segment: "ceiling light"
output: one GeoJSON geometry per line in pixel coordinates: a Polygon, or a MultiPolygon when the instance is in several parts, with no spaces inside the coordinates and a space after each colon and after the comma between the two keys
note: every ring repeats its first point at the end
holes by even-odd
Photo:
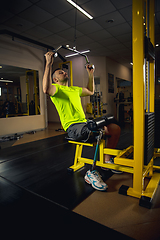
{"type": "Polygon", "coordinates": [[[108,20],[105,22],[112,23],[114,22],[114,19],[109,19],[111,20],[108,20]]]}
{"type": "Polygon", "coordinates": [[[159,46],[158,42],[155,46],[158,47],[159,47],[159,46]]]}
{"type": "MultiPolygon", "coordinates": [[[[74,53],[72,54],[67,55],[64,57],[70,57],[75,56],[80,54],[78,53],[74,53]]],[[[80,52],[82,54],[90,52],[90,50],[88,50],[80,52]]]]}
{"type": "Polygon", "coordinates": [[[6,82],[10,83],[8,82],[13,83],[13,81],[9,80],[5,79],[7,80],[4,79],[2,80],[0,80],[0,82],[6,82]]]}
{"type": "Polygon", "coordinates": [[[81,7],[71,0],[66,0],[81,12],[90,19],[92,19],[94,18],[83,9],[81,7]]]}
{"type": "Polygon", "coordinates": [[[134,65],[132,64],[134,63],[130,62],[131,65],[134,65]]]}

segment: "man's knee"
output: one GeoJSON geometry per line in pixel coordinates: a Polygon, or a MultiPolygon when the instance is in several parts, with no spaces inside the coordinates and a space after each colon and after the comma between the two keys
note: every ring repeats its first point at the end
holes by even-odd
{"type": "Polygon", "coordinates": [[[116,135],[120,135],[121,131],[121,129],[119,125],[114,123],[112,123],[107,126],[109,134],[112,135],[112,134],[116,135]]]}

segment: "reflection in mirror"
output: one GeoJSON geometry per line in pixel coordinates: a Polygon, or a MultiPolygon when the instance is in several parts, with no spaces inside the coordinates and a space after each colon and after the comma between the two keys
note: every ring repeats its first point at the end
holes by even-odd
{"type": "Polygon", "coordinates": [[[40,114],[40,109],[39,88],[39,78],[38,71],[17,67],[6,65],[0,64],[0,118],[23,116],[36,115],[40,114]]]}

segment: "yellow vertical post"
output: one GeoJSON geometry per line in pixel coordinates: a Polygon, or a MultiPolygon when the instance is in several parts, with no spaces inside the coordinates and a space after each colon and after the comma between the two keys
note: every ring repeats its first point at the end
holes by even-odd
{"type": "Polygon", "coordinates": [[[143,74],[144,58],[144,6],[144,0],[132,0],[132,35],[133,57],[133,103],[134,125],[134,167],[133,184],[133,188],[128,188],[127,194],[136,197],[140,197],[142,192],[142,175],[144,160],[144,127],[145,123],[144,112],[144,78],[143,74]]]}
{"type": "MultiPolygon", "coordinates": [[[[155,47],[155,2],[154,0],[150,0],[149,13],[149,34],[150,40],[154,47],[155,47]]],[[[152,60],[150,63],[150,112],[154,112],[154,108],[155,102],[154,104],[155,96],[155,60],[152,60]]]]}
{"type": "Polygon", "coordinates": [[[105,145],[105,141],[106,140],[102,139],[99,146],[99,153],[100,163],[104,164],[104,151],[105,145]]]}
{"type": "Polygon", "coordinates": [[[29,117],[29,87],[28,74],[27,75],[28,71],[26,71],[26,86],[27,92],[26,96],[27,106],[27,114],[29,117]]]}
{"type": "Polygon", "coordinates": [[[37,71],[33,70],[34,80],[34,96],[35,100],[34,98],[35,102],[35,114],[38,115],[38,105],[37,92],[37,79],[36,72],[37,71]]]}
{"type": "MultiPolygon", "coordinates": [[[[150,111],[149,106],[149,100],[148,95],[149,97],[149,91],[148,91],[150,86],[149,77],[150,77],[148,73],[149,73],[149,65],[147,60],[145,57],[144,62],[145,60],[144,67],[145,65],[144,70],[145,72],[144,75],[145,92],[144,90],[145,94],[145,108],[146,112],[149,112],[150,111]]],[[[148,13],[149,7],[149,3],[148,5],[149,0],[145,0],[145,10],[144,14],[145,14],[144,20],[145,24],[144,22],[145,26],[145,34],[146,32],[145,36],[148,37],[149,37],[148,35],[149,21],[149,17],[148,13]]]]}

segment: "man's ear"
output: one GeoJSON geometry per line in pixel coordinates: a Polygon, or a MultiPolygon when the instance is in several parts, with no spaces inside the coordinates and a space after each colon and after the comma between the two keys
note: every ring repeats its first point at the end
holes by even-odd
{"type": "Polygon", "coordinates": [[[57,78],[53,78],[53,80],[56,84],[58,81],[58,79],[57,78]]]}

